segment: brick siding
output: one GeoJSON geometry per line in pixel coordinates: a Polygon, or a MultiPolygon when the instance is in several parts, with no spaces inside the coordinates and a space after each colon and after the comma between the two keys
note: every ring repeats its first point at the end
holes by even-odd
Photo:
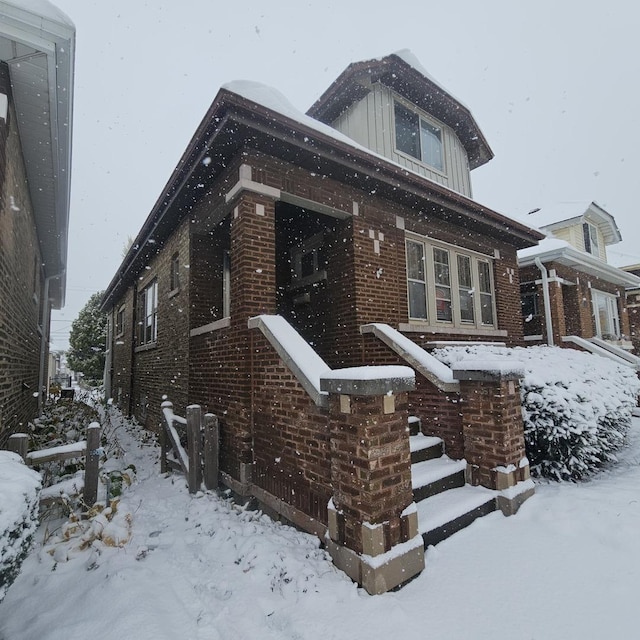
{"type": "Polygon", "coordinates": [[[0,447],[11,432],[22,428],[38,414],[38,399],[33,395],[38,392],[41,336],[39,327],[43,302],[43,281],[38,241],[26,176],[14,108],[8,83],[8,72],[5,64],[0,64],[0,91],[9,95],[8,123],[0,119],[0,301],[0,411],[0,447]]]}

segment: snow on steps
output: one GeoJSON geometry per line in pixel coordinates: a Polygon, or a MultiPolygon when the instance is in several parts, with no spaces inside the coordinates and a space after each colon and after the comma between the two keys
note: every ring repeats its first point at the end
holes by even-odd
{"type": "Polygon", "coordinates": [[[424,461],[442,456],[444,449],[444,444],[441,438],[432,436],[426,436],[421,433],[409,437],[410,443],[411,462],[414,464],[424,461]]]}
{"type": "Polygon", "coordinates": [[[466,460],[454,461],[444,455],[441,457],[412,464],[411,471],[414,500],[419,501],[451,488],[463,486],[465,482],[464,472],[466,468],[466,460]]]}
{"type": "Polygon", "coordinates": [[[419,533],[423,536],[425,546],[434,545],[466,527],[479,517],[486,515],[496,510],[495,501],[495,493],[489,489],[464,485],[464,486],[444,491],[417,503],[419,533]]]}

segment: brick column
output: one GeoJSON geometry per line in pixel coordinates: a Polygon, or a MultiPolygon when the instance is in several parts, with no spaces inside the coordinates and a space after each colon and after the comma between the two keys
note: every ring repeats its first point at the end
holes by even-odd
{"type": "Polygon", "coordinates": [[[222,430],[222,451],[227,473],[238,482],[232,488],[245,496],[249,491],[253,459],[251,426],[252,384],[252,367],[251,338],[247,323],[249,318],[261,314],[274,314],[276,310],[275,242],[275,203],[273,199],[263,195],[243,191],[236,201],[231,217],[230,234],[231,300],[229,338],[225,351],[229,364],[226,368],[228,377],[229,403],[222,430]]]}
{"type": "Polygon", "coordinates": [[[515,513],[519,507],[535,491],[529,473],[529,464],[525,454],[524,432],[519,383],[523,373],[509,361],[505,363],[491,363],[491,368],[481,370],[475,362],[468,367],[465,362],[454,365],[454,378],[460,381],[461,405],[463,424],[464,456],[468,463],[467,480],[470,484],[483,486],[502,492],[497,497],[498,507],[507,515],[515,513]]]}
{"type": "MultiPolygon", "coordinates": [[[[567,335],[565,316],[564,302],[562,286],[559,282],[550,282],[548,287],[549,291],[549,298],[551,311],[554,345],[562,346],[562,337],[567,335]]],[[[545,326],[544,324],[546,334],[546,323],[545,326]]]]}
{"type": "Polygon", "coordinates": [[[321,377],[321,389],[330,393],[331,478],[333,497],[328,510],[329,528],[327,546],[335,564],[372,594],[385,592],[418,574],[424,567],[424,551],[422,537],[418,534],[417,515],[412,495],[407,403],[407,391],[415,387],[414,371],[407,367],[390,366],[386,367],[359,367],[334,371],[321,377]]]}

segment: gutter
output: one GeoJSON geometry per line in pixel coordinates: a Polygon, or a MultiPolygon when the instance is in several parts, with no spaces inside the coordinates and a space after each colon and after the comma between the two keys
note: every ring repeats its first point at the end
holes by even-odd
{"type": "Polygon", "coordinates": [[[550,346],[554,346],[553,330],[549,290],[548,273],[546,268],[539,257],[535,257],[535,263],[541,272],[543,291],[543,295],[545,314],[545,320],[547,336],[547,344],[550,346]]]}
{"type": "Polygon", "coordinates": [[[40,350],[39,380],[38,385],[38,413],[41,418],[43,412],[44,396],[45,376],[45,360],[49,334],[50,313],[49,289],[51,280],[63,277],[66,272],[66,268],[55,274],[51,275],[45,278],[44,282],[43,305],[44,303],[42,326],[42,330],[40,350]]]}

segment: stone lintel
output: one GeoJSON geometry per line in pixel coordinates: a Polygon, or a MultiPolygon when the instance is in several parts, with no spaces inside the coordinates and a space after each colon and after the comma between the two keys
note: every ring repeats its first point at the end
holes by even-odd
{"type": "Polygon", "coordinates": [[[335,370],[322,375],[320,379],[320,391],[344,395],[363,396],[378,396],[391,395],[415,389],[415,373],[411,368],[404,366],[385,365],[373,367],[357,367],[335,370]]]}

